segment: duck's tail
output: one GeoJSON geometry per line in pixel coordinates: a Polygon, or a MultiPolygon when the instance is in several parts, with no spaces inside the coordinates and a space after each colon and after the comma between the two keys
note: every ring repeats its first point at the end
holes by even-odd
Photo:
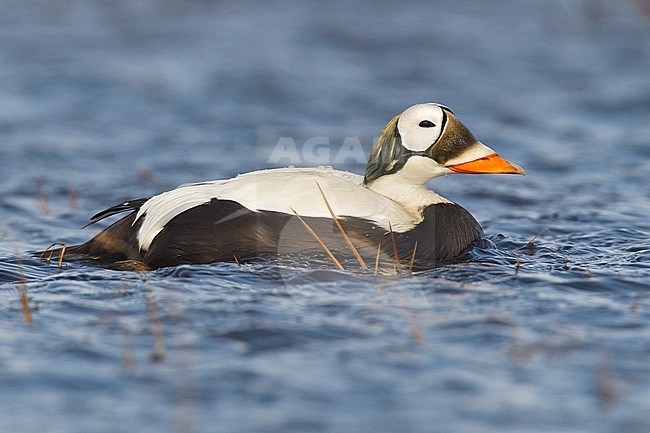
{"type": "Polygon", "coordinates": [[[137,211],[148,198],[142,198],[125,202],[102,211],[92,217],[86,227],[113,215],[130,210],[129,214],[114,223],[83,244],[71,246],[56,242],[46,249],[33,255],[49,262],[56,260],[61,263],[64,258],[88,259],[108,263],[129,260],[140,261],[141,257],[137,236],[139,225],[135,222],[137,211]]]}

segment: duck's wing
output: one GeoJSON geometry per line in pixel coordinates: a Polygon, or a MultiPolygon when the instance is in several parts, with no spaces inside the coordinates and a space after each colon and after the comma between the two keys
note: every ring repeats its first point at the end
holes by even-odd
{"type": "Polygon", "coordinates": [[[138,235],[140,247],[146,251],[152,241],[171,220],[186,211],[214,200],[232,201],[253,212],[262,212],[266,211],[293,215],[294,212],[304,217],[332,218],[323,197],[324,194],[337,217],[343,218],[357,218],[371,221],[387,229],[390,223],[393,229],[406,231],[422,219],[420,215],[414,215],[395,202],[363,186],[363,176],[327,168],[284,168],[282,169],[262,170],[241,175],[233,179],[184,185],[178,188],[153,197],[142,205],[138,211],[135,221],[142,222],[138,235]],[[319,186],[323,189],[323,194],[319,191],[319,186]]]}
{"type": "Polygon", "coordinates": [[[90,218],[89,222],[82,227],[82,229],[94,224],[104,219],[117,214],[127,211],[135,211],[139,210],[144,203],[150,199],[150,197],[142,198],[130,200],[111,207],[100,212],[94,215],[90,218]]]}

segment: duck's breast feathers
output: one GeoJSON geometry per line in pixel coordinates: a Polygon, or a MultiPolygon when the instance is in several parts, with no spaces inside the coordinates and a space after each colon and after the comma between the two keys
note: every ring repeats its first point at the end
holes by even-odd
{"type": "Polygon", "coordinates": [[[153,197],[141,206],[135,221],[143,220],[138,235],[140,248],[146,251],[153,240],[173,218],[197,206],[216,200],[226,200],[235,202],[254,212],[269,211],[283,213],[292,215],[294,211],[301,216],[331,218],[330,213],[323,198],[324,194],[336,215],[340,217],[352,217],[368,220],[386,228],[390,222],[395,231],[406,231],[414,227],[422,218],[421,214],[405,208],[393,201],[363,186],[363,177],[352,173],[325,168],[285,168],[259,171],[244,174],[232,179],[183,185],[178,188],[153,197]],[[324,191],[322,195],[318,186],[324,191]]]}
{"type": "Polygon", "coordinates": [[[471,247],[473,243],[483,237],[483,231],[480,225],[472,215],[465,208],[453,203],[439,203],[427,207],[424,211],[424,223],[419,225],[413,232],[414,238],[419,238],[418,249],[422,247],[425,254],[428,258],[439,260],[448,260],[458,256],[471,247]]]}

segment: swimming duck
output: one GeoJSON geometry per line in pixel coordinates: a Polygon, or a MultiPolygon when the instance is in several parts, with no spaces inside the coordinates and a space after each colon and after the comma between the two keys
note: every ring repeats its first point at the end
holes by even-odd
{"type": "Polygon", "coordinates": [[[342,252],[346,247],[332,217],[334,212],[352,242],[364,254],[371,256],[379,248],[391,256],[396,250],[404,261],[414,252],[419,263],[434,264],[463,255],[483,234],[482,228],[472,215],[460,206],[427,189],[426,182],[436,177],[453,173],[484,174],[500,173],[525,174],[523,169],[499,156],[494,151],[477,140],[448,107],[435,103],[425,103],[412,106],[391,119],[382,130],[371,152],[364,176],[328,168],[286,168],[255,171],[230,179],[187,184],[152,197],[126,201],[94,215],[87,226],[124,211],[131,212],[85,243],[67,248],[66,255],[112,263],[124,261],[140,263],[146,268],[156,268],[185,264],[227,261],[294,252],[323,251],[306,229],[304,222],[334,251],[342,252]]]}

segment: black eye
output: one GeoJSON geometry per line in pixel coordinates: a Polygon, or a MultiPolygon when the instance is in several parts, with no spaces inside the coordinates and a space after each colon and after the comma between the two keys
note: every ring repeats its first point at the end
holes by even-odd
{"type": "Polygon", "coordinates": [[[435,127],[436,125],[432,122],[428,120],[424,120],[419,123],[419,125],[420,127],[427,128],[435,127]]]}

